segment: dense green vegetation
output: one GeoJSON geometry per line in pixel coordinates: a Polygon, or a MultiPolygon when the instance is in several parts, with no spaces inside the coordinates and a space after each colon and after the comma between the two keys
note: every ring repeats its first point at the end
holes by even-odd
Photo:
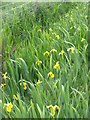
{"type": "Polygon", "coordinates": [[[8,118],[6,117],[19,118],[73,118],[87,118],[88,116],[88,66],[87,53],[88,41],[87,43],[88,37],[88,3],[37,3],[39,4],[33,3],[18,3],[16,4],[11,4],[8,6],[2,7],[2,56],[3,64],[2,77],[3,77],[1,86],[0,88],[2,92],[2,116],[8,118]]]}

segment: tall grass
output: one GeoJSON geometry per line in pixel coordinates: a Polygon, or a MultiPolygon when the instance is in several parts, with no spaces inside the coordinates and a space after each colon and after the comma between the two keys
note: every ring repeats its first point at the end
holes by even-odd
{"type": "Polygon", "coordinates": [[[13,107],[10,112],[7,112],[7,106],[3,109],[2,107],[2,113],[3,117],[22,118],[82,118],[88,118],[88,65],[87,61],[88,33],[87,34],[88,27],[88,23],[87,14],[88,4],[84,3],[51,3],[43,4],[37,4],[35,10],[33,4],[28,4],[26,8],[22,7],[11,11],[12,14],[8,14],[5,19],[4,11],[8,9],[3,10],[3,26],[2,31],[3,53],[3,73],[7,72],[8,79],[4,80],[4,78],[2,82],[6,84],[4,88],[1,88],[2,94],[2,106],[4,106],[4,103],[12,103],[13,107]],[[54,107],[48,108],[49,104],[55,106],[56,104],[59,108],[57,111],[55,108],[55,115],[53,111],[54,107]],[[60,69],[54,69],[55,64],[56,66],[57,60],[60,67],[60,69]],[[51,71],[54,76],[52,78],[49,74],[51,71]],[[26,88],[25,90],[23,83],[26,82],[26,88]],[[16,95],[17,99],[13,99],[13,95],[16,95]],[[50,53],[44,55],[47,50],[50,53]],[[82,38],[86,39],[82,42],[82,38]],[[56,52],[52,52],[55,48],[56,52]],[[62,50],[65,52],[62,54],[62,50]]]}

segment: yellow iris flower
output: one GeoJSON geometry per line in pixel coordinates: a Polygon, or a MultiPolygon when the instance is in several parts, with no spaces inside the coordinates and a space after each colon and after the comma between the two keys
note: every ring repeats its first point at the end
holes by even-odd
{"type": "Polygon", "coordinates": [[[37,85],[38,85],[43,82],[39,80],[38,79],[37,85]]]}
{"type": "Polygon", "coordinates": [[[51,72],[49,72],[48,74],[48,78],[50,75],[50,78],[54,78],[54,74],[51,72]]]}
{"type": "Polygon", "coordinates": [[[7,72],[6,71],[4,75],[3,73],[3,78],[4,80],[9,79],[11,79],[7,76],[7,72]]]}
{"type": "Polygon", "coordinates": [[[35,63],[39,66],[41,63],[42,65],[42,61],[39,60],[35,63]]]}
{"type": "Polygon", "coordinates": [[[52,49],[50,52],[50,53],[53,52],[57,52],[57,50],[56,49],[52,49]]]}
{"type": "Polygon", "coordinates": [[[58,62],[57,60],[55,67],[54,65],[54,69],[59,70],[60,70],[59,60],[58,62]]]}
{"type": "Polygon", "coordinates": [[[13,99],[17,100],[19,99],[15,96],[17,95],[13,95],[13,99]]]}
{"type": "Polygon", "coordinates": [[[46,53],[45,51],[43,55],[45,56],[47,54],[49,57],[49,52],[47,50],[46,53]]]}
{"type": "Polygon", "coordinates": [[[73,54],[74,52],[74,47],[70,47],[72,48],[68,48],[67,51],[70,51],[70,49],[73,54]]]}
{"type": "MultiPolygon", "coordinates": [[[[27,89],[27,85],[26,82],[23,82],[24,91],[25,90],[27,89]]],[[[20,83],[20,87],[22,84],[23,83],[20,83]]]]}
{"type": "Polygon", "coordinates": [[[86,40],[83,38],[82,37],[81,42],[84,42],[86,40]]]}
{"type": "Polygon", "coordinates": [[[61,54],[63,58],[64,51],[63,50],[59,53],[60,56],[61,54]]]}
{"type": "Polygon", "coordinates": [[[85,17],[85,21],[87,18],[87,14],[85,17]]]}
{"type": "Polygon", "coordinates": [[[49,30],[51,33],[53,31],[51,27],[49,30]]]}
{"type": "Polygon", "coordinates": [[[6,106],[7,113],[8,111],[10,114],[12,107],[13,109],[13,106],[11,102],[7,104],[5,102],[3,108],[4,110],[6,106]]]}
{"type": "Polygon", "coordinates": [[[74,47],[71,47],[71,52],[74,53],[74,47]]]}
{"type": "Polygon", "coordinates": [[[61,39],[60,38],[60,36],[58,35],[56,35],[57,40],[61,39]]]}
{"type": "Polygon", "coordinates": [[[55,111],[58,110],[59,110],[59,106],[55,105],[56,106],[51,105],[47,106],[48,110],[49,108],[52,113],[52,117],[53,116],[55,115],[55,111]]]}
{"type": "Polygon", "coordinates": [[[5,88],[3,87],[7,85],[5,84],[1,84],[0,88],[5,88]]]}
{"type": "Polygon", "coordinates": [[[11,102],[7,104],[7,112],[11,112],[11,110],[13,107],[12,103],[11,102]]]}

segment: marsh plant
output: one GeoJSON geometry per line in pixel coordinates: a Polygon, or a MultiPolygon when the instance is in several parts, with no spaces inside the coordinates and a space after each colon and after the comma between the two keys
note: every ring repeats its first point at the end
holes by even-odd
{"type": "Polygon", "coordinates": [[[12,118],[88,118],[88,62],[87,58],[88,36],[88,3],[36,3],[38,4],[30,3],[15,3],[8,6],[2,5],[2,55],[3,65],[2,63],[3,68],[1,73],[2,77],[2,83],[0,87],[2,94],[2,117],[5,118],[11,117],[12,118]]]}

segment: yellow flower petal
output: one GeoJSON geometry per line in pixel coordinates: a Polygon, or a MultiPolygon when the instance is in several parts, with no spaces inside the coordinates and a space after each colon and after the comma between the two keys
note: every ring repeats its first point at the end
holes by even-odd
{"type": "Polygon", "coordinates": [[[54,74],[51,72],[49,72],[48,74],[48,78],[50,75],[50,78],[54,78],[54,74]]]}
{"type": "Polygon", "coordinates": [[[54,74],[53,74],[49,77],[54,78],[54,74]]]}
{"type": "Polygon", "coordinates": [[[4,80],[9,79],[11,79],[7,76],[7,72],[6,71],[4,75],[3,73],[3,78],[4,80]]]}
{"type": "Polygon", "coordinates": [[[54,106],[55,110],[59,110],[59,106],[56,105],[54,106]]]}
{"type": "Polygon", "coordinates": [[[23,82],[23,86],[26,86],[26,82],[23,82]]]}
{"type": "Polygon", "coordinates": [[[87,18],[87,14],[85,17],[85,21],[87,18]]]}
{"type": "Polygon", "coordinates": [[[4,103],[3,109],[5,109],[6,105],[6,103],[4,103]]]}
{"type": "Polygon", "coordinates": [[[7,112],[11,113],[9,112],[11,112],[11,108],[8,104],[7,107],[7,112]]]}
{"type": "Polygon", "coordinates": [[[59,54],[60,55],[62,55],[62,57],[64,53],[63,49],[59,54]]]}
{"type": "MultiPolygon", "coordinates": [[[[27,85],[26,82],[23,82],[24,91],[25,90],[27,89],[27,85]]],[[[20,83],[20,87],[22,84],[23,83],[20,83]]]]}
{"type": "Polygon", "coordinates": [[[39,66],[41,63],[42,65],[42,61],[39,60],[35,63],[39,66]]]}
{"type": "Polygon", "coordinates": [[[27,86],[24,86],[24,90],[28,89],[27,88],[27,86]]]}
{"type": "Polygon", "coordinates": [[[23,83],[20,83],[20,87],[22,84],[23,83]]]}
{"type": "Polygon", "coordinates": [[[49,57],[49,52],[47,50],[45,53],[44,51],[44,56],[47,54],[49,57]]]}
{"type": "Polygon", "coordinates": [[[64,52],[63,49],[61,52],[61,53],[63,57],[64,52]]]}
{"type": "Polygon", "coordinates": [[[71,52],[74,53],[74,49],[75,48],[71,47],[71,52]]]}
{"type": "Polygon", "coordinates": [[[61,39],[60,38],[59,35],[56,35],[57,40],[61,39]]]}
{"type": "Polygon", "coordinates": [[[43,82],[39,80],[38,79],[37,85],[38,85],[43,82]]]}
{"type": "Polygon", "coordinates": [[[46,107],[48,108],[48,109],[53,107],[54,106],[50,105],[46,107]]]}
{"type": "Polygon", "coordinates": [[[57,50],[56,49],[52,49],[50,52],[50,53],[53,52],[57,52],[57,50]]]}
{"type": "Polygon", "coordinates": [[[53,31],[51,27],[49,30],[51,33],[53,31]]]}
{"type": "Polygon", "coordinates": [[[7,85],[5,84],[1,84],[0,88],[5,88],[3,87],[7,85]]]}
{"type": "Polygon", "coordinates": [[[13,99],[17,100],[19,99],[15,96],[17,95],[13,95],[13,99]]]}
{"type": "Polygon", "coordinates": [[[13,106],[11,102],[10,101],[10,106],[12,109],[13,106]]]}
{"type": "Polygon", "coordinates": [[[74,47],[70,47],[72,48],[68,48],[67,51],[70,51],[70,49],[73,54],[74,52],[74,47]]]}
{"type": "Polygon", "coordinates": [[[46,107],[51,111],[53,117],[55,115],[55,111],[58,110],[59,110],[59,106],[55,105],[56,106],[50,105],[46,107]]]}
{"type": "Polygon", "coordinates": [[[38,28],[38,32],[41,32],[43,30],[39,29],[38,28]]]}
{"type": "Polygon", "coordinates": [[[86,40],[83,38],[82,37],[81,42],[84,42],[86,40]]]}
{"type": "Polygon", "coordinates": [[[60,68],[59,61],[57,61],[55,67],[54,65],[54,69],[59,70],[60,68]]]}
{"type": "Polygon", "coordinates": [[[53,109],[53,117],[55,114],[55,109],[53,109]]]}

